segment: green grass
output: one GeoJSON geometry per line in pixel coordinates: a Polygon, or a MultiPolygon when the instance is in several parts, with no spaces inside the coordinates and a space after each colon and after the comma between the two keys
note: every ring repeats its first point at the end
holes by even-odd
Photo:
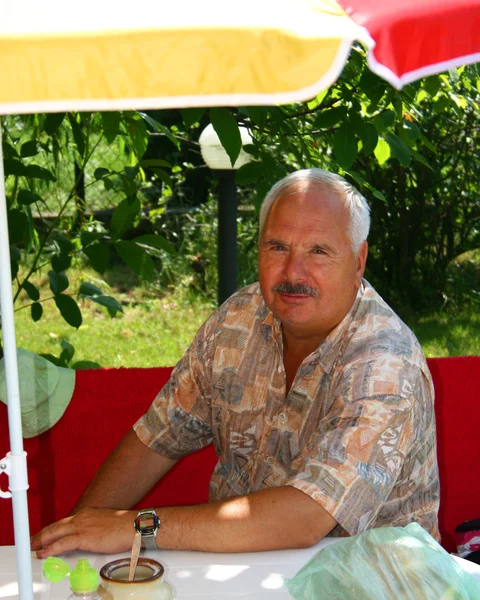
{"type": "Polygon", "coordinates": [[[480,311],[471,308],[460,313],[447,312],[434,314],[426,317],[408,319],[407,322],[418,338],[427,357],[438,357],[480,355],[480,311]]]}
{"type": "MultiPolygon", "coordinates": [[[[207,303],[198,299],[193,301],[184,290],[165,295],[155,290],[129,286],[129,281],[123,280],[116,288],[106,291],[122,303],[124,311],[112,319],[104,308],[88,300],[80,301],[83,322],[78,330],[68,325],[61,316],[53,301],[43,302],[44,314],[36,324],[31,320],[29,307],[15,311],[17,345],[37,353],[48,353],[58,357],[62,350],[60,341],[65,340],[74,345],[75,353],[72,362],[87,360],[97,362],[104,367],[147,367],[175,365],[191,342],[199,326],[212,313],[212,307],[207,303]]],[[[42,297],[46,287],[45,276],[41,281],[42,297]]],[[[72,278],[71,289],[77,289],[78,285],[72,278]]],[[[87,279],[92,282],[93,277],[87,279]]]]}
{"type": "MultiPolygon", "coordinates": [[[[44,313],[40,321],[33,323],[28,308],[15,310],[17,345],[38,353],[48,353],[58,357],[62,351],[61,341],[66,340],[74,346],[75,354],[72,363],[82,360],[95,361],[105,367],[149,367],[175,365],[192,340],[198,328],[211,313],[214,307],[193,294],[186,283],[184,287],[169,293],[151,286],[147,288],[142,286],[128,273],[119,269],[109,273],[106,278],[108,282],[101,282],[93,271],[76,271],[70,268],[71,290],[77,290],[81,279],[91,281],[121,302],[125,311],[112,319],[104,308],[87,300],[80,302],[84,322],[78,330],[71,327],[62,319],[53,301],[43,302],[44,313]]],[[[436,357],[466,355],[480,355],[480,318],[479,311],[471,310],[460,313],[447,312],[419,318],[412,317],[406,320],[417,336],[427,357],[436,357]]],[[[35,283],[41,288],[42,298],[50,296],[47,276],[45,272],[35,283]]],[[[25,297],[21,301],[28,306],[29,300],[25,297]]]]}

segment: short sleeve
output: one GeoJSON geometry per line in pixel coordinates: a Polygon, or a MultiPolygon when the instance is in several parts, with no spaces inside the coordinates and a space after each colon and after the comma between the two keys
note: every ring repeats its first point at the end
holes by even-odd
{"type": "MultiPolygon", "coordinates": [[[[287,483],[310,496],[326,509],[348,534],[355,535],[373,526],[380,511],[384,514],[395,490],[402,494],[410,494],[415,483],[412,478],[416,471],[421,473],[422,466],[412,449],[422,447],[423,440],[429,437],[433,416],[433,400],[430,396],[428,382],[417,367],[402,366],[397,380],[381,382],[381,376],[375,377],[376,366],[371,368],[370,375],[371,388],[361,390],[370,394],[358,397],[354,396],[348,380],[342,382],[328,412],[320,421],[318,427],[311,436],[302,453],[294,463],[294,475],[287,483]]],[[[392,522],[398,509],[398,501],[392,503],[392,522]]],[[[393,370],[387,369],[390,378],[393,370]]]]}
{"type": "Polygon", "coordinates": [[[169,380],[156,397],[147,412],[134,424],[134,430],[141,441],[160,454],[176,460],[187,454],[200,449],[212,442],[210,401],[211,397],[211,362],[212,330],[215,325],[215,314],[198,331],[193,342],[174,369],[169,380]]]}

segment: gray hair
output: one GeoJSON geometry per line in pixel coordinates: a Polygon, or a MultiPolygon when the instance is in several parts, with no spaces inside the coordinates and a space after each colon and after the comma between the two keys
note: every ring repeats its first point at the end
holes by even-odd
{"type": "Polygon", "coordinates": [[[367,239],[370,227],[370,209],[365,198],[355,188],[339,175],[325,171],[319,168],[310,168],[293,172],[275,184],[267,194],[261,206],[259,227],[261,236],[267,219],[275,200],[285,192],[294,188],[298,191],[306,190],[311,186],[316,186],[325,189],[343,197],[345,202],[345,206],[349,214],[349,228],[348,233],[354,254],[357,254],[362,243],[367,239]]]}

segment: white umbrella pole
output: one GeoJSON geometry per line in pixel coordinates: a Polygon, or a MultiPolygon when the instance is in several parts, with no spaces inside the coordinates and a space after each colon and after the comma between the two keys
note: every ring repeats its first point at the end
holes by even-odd
{"type": "MultiPolygon", "coordinates": [[[[1,465],[9,477],[9,487],[12,499],[19,592],[21,600],[33,600],[33,592],[32,569],[27,498],[28,481],[26,457],[23,447],[20,401],[12,293],[8,230],[2,143],[2,132],[0,123],[0,259],[1,263],[0,272],[0,303],[5,372],[6,380],[8,411],[8,419],[11,451],[5,458],[0,460],[1,465]]],[[[9,492],[1,496],[11,496],[9,492]]]]}

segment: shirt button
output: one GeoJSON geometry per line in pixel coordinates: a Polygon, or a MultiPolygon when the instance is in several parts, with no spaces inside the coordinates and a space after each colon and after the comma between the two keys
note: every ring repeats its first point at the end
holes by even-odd
{"type": "Polygon", "coordinates": [[[288,419],[287,415],[284,413],[280,413],[279,416],[279,420],[283,423],[287,421],[288,419]]]}
{"type": "Polygon", "coordinates": [[[274,458],[270,456],[267,459],[267,463],[271,465],[274,463],[274,458]]]}

